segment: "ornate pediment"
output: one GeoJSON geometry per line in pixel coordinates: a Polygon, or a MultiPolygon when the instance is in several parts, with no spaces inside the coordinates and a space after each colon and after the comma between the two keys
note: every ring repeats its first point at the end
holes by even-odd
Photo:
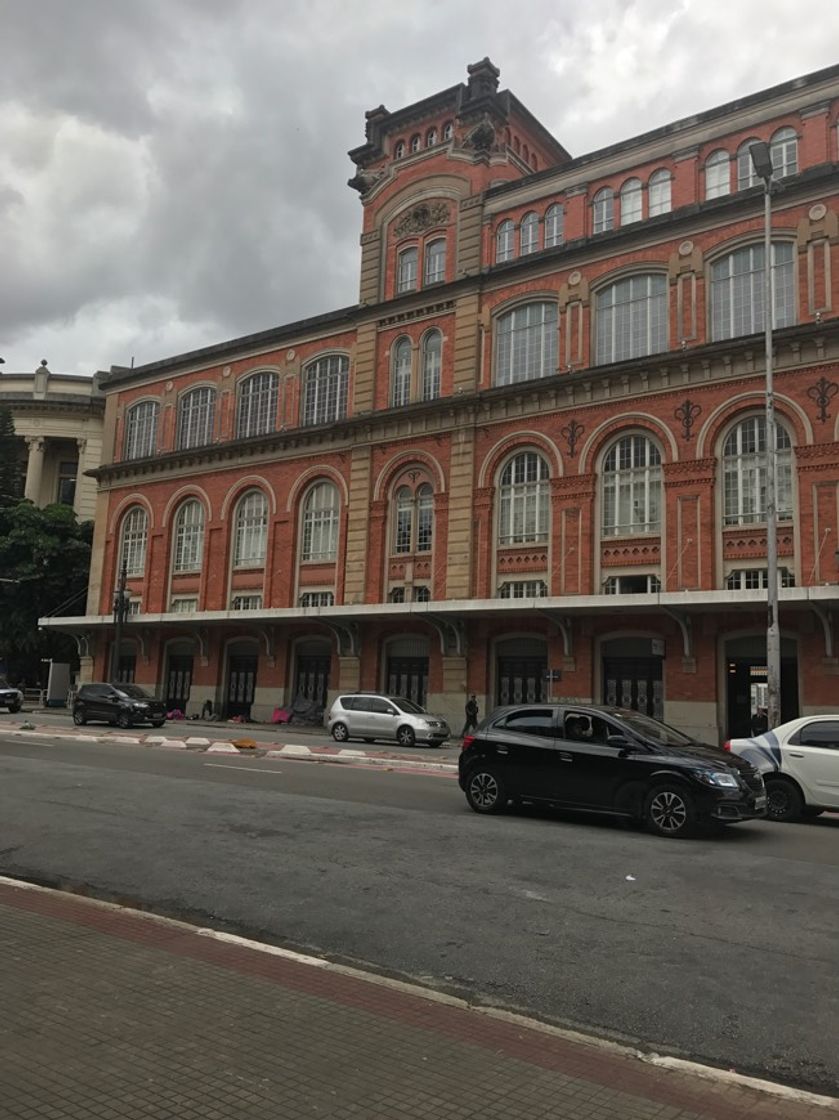
{"type": "Polygon", "coordinates": [[[395,228],[395,234],[399,237],[412,233],[420,233],[434,226],[448,223],[450,216],[449,206],[442,202],[417,204],[401,218],[395,228]]]}

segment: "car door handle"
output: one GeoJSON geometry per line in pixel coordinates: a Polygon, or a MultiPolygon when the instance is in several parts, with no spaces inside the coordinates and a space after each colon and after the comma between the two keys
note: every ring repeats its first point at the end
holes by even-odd
{"type": "Polygon", "coordinates": [[[565,762],[573,762],[573,757],[571,753],[565,752],[560,752],[559,755],[560,761],[565,762]]]}
{"type": "Polygon", "coordinates": [[[496,753],[502,755],[508,755],[508,748],[498,746],[496,753]]]}
{"type": "Polygon", "coordinates": [[[789,751],[789,756],[796,758],[804,758],[805,756],[804,752],[799,752],[789,751]]]}

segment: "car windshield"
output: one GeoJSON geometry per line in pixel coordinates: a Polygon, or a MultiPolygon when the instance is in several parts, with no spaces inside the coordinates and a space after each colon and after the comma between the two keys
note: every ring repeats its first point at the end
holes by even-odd
{"type": "Polygon", "coordinates": [[[145,692],[142,688],[133,684],[124,683],[113,686],[117,691],[130,698],[137,699],[150,699],[149,694],[145,692]]]}
{"type": "Polygon", "coordinates": [[[6,678],[0,676],[0,689],[5,688],[10,688],[12,687],[6,678]]]}
{"type": "Polygon", "coordinates": [[[688,746],[692,743],[691,739],[671,727],[643,714],[630,710],[623,709],[614,713],[629,730],[642,737],[664,746],[688,746]]]}
{"type": "Polygon", "coordinates": [[[400,709],[405,712],[413,714],[426,714],[424,709],[412,701],[401,697],[389,697],[390,702],[394,704],[400,709]]]}

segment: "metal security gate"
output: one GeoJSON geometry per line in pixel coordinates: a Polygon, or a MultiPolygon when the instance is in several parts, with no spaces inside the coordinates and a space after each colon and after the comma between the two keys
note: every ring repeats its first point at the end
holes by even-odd
{"type": "Polygon", "coordinates": [[[241,716],[249,719],[254,698],[258,659],[256,655],[230,655],[228,663],[228,679],[226,695],[226,717],[241,716]]]}
{"type": "Polygon", "coordinates": [[[632,657],[622,658],[606,657],[603,662],[604,704],[632,709],[657,719],[663,719],[663,698],[662,659],[658,657],[632,657]]]}
{"type": "Polygon", "coordinates": [[[296,669],[294,692],[294,701],[301,697],[314,703],[321,708],[325,708],[327,704],[331,658],[330,654],[297,654],[296,669]]]}
{"type": "Polygon", "coordinates": [[[426,704],[429,666],[427,657],[392,656],[387,659],[387,690],[390,695],[404,697],[424,707],[426,704]]]}
{"type": "Polygon", "coordinates": [[[540,702],[544,699],[545,677],[547,666],[547,656],[499,656],[497,664],[497,705],[540,702]]]}
{"type": "Polygon", "coordinates": [[[190,693],[193,668],[193,657],[189,655],[170,654],[168,658],[166,679],[165,700],[167,711],[179,710],[185,713],[190,693]]]}

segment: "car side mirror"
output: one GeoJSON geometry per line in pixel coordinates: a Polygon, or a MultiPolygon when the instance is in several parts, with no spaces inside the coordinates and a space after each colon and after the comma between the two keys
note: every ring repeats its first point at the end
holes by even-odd
{"type": "Polygon", "coordinates": [[[395,709],[391,708],[387,709],[386,714],[390,716],[394,716],[398,715],[398,713],[395,709]]]}

